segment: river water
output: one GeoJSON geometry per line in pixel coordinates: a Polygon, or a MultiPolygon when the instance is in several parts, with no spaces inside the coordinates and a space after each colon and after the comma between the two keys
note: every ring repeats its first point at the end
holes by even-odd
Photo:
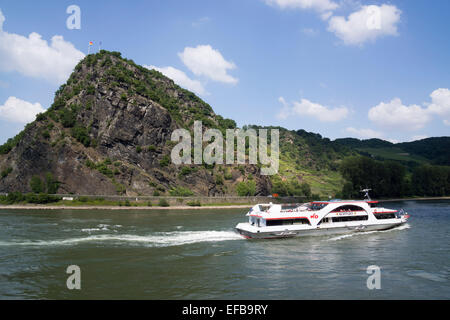
{"type": "Polygon", "coordinates": [[[245,240],[234,232],[234,225],[246,220],[244,210],[229,209],[223,210],[153,211],[56,211],[0,210],[0,299],[249,299],[450,299],[450,201],[407,201],[386,203],[385,207],[398,209],[403,208],[412,216],[408,224],[393,230],[333,236],[314,236],[302,238],[270,240],[245,240]],[[66,283],[70,275],[65,272],[71,264],[80,267],[80,290],[69,290],[66,283]],[[368,277],[367,268],[374,265],[379,267],[381,289],[369,290],[367,286],[368,277]]]}

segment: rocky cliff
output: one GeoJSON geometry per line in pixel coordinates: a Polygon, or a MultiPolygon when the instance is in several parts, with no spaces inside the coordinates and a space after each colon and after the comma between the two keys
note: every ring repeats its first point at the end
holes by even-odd
{"type": "Polygon", "coordinates": [[[209,195],[236,194],[236,186],[239,182],[251,180],[256,183],[256,194],[268,194],[271,186],[269,178],[259,174],[259,167],[252,165],[210,166],[206,165],[176,166],[170,162],[170,153],[174,144],[170,140],[173,130],[179,128],[192,129],[195,120],[201,120],[204,127],[213,127],[222,130],[236,127],[235,122],[215,114],[210,106],[192,93],[177,86],[173,81],[154,70],[149,70],[121,57],[120,53],[103,51],[88,56],[78,64],[66,84],[57,91],[52,106],[43,114],[38,115],[35,121],[26,126],[23,132],[0,147],[0,192],[32,192],[32,180],[41,181],[43,191],[56,191],[62,193],[105,195],[151,195],[188,194],[209,195]],[[48,188],[51,184],[57,188],[48,188]]]}

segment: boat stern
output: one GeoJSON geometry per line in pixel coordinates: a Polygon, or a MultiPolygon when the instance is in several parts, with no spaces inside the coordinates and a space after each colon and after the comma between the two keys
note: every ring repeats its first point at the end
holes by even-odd
{"type": "Polygon", "coordinates": [[[238,233],[242,236],[247,239],[255,238],[256,236],[259,232],[259,230],[253,226],[248,223],[239,223],[235,228],[238,233]]]}

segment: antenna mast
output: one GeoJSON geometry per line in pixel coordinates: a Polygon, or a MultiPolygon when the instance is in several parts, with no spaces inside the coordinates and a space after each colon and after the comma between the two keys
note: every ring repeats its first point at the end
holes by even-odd
{"type": "Polygon", "coordinates": [[[363,189],[359,192],[364,193],[364,200],[368,200],[370,201],[371,199],[369,194],[369,190],[370,191],[373,189],[365,188],[367,189],[363,189]]]}

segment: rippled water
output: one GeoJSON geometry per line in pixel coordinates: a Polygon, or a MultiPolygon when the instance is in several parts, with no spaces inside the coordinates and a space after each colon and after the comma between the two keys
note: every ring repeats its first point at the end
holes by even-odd
{"type": "Polygon", "coordinates": [[[279,240],[245,240],[234,232],[234,225],[245,220],[243,210],[184,211],[0,211],[0,299],[63,299],[328,299],[450,299],[450,227],[450,201],[409,201],[395,203],[387,203],[385,207],[404,208],[413,216],[408,224],[392,230],[331,236],[318,236],[279,240]],[[81,270],[81,290],[68,290],[66,284],[67,277],[66,270],[69,265],[78,265],[81,270]],[[367,266],[378,265],[381,270],[381,290],[368,290],[366,283],[368,277],[367,266]]]}

